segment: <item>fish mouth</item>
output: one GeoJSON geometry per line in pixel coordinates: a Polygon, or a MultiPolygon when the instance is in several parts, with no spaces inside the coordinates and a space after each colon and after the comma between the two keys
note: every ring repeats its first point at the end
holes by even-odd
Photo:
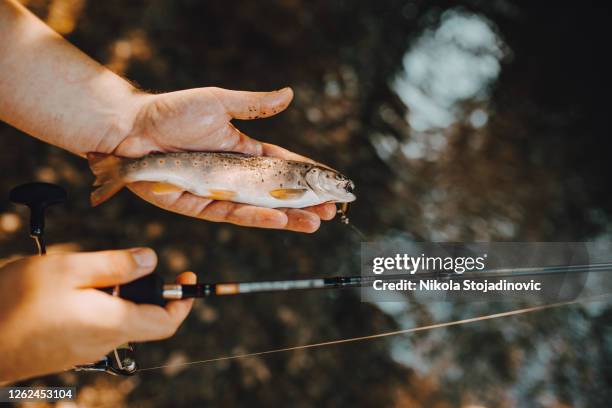
{"type": "Polygon", "coordinates": [[[353,192],[355,188],[355,184],[351,180],[347,180],[343,187],[339,192],[340,193],[338,197],[336,202],[341,203],[345,203],[352,202],[356,200],[356,196],[353,192]]]}
{"type": "Polygon", "coordinates": [[[352,202],[356,200],[356,195],[347,190],[336,196],[336,198],[335,202],[338,203],[347,203],[352,202]]]}
{"type": "Polygon", "coordinates": [[[356,200],[356,198],[355,194],[351,193],[352,192],[347,192],[347,193],[343,199],[342,198],[342,202],[352,202],[356,200]]]}

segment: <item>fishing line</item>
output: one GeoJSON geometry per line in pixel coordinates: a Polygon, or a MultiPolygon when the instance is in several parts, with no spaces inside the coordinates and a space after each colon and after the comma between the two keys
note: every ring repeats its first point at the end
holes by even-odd
{"type": "Polygon", "coordinates": [[[356,232],[362,241],[368,241],[368,240],[365,234],[358,228],[353,224],[349,222],[349,223],[345,224],[352,228],[354,232],[356,232]]]}
{"type": "Polygon", "coordinates": [[[349,226],[359,237],[363,241],[368,241],[368,239],[364,233],[351,222],[348,216],[349,207],[349,203],[340,203],[337,205],[337,209],[336,213],[340,215],[340,223],[349,226]]]}
{"type": "Polygon", "coordinates": [[[147,371],[151,371],[166,368],[170,368],[232,360],[261,356],[292,351],[317,348],[329,346],[363,341],[406,334],[437,329],[506,317],[530,313],[586,302],[601,300],[612,297],[612,294],[604,294],[581,299],[534,306],[520,309],[452,321],[387,332],[369,335],[309,344],[269,350],[265,351],[226,356],[203,360],[194,361],[182,363],[177,363],[139,369],[138,372],[147,371]]]}

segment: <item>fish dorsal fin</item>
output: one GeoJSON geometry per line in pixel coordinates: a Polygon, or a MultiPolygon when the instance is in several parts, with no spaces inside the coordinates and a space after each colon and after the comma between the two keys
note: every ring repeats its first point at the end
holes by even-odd
{"type": "Polygon", "coordinates": [[[280,200],[284,200],[297,199],[302,197],[306,193],[307,189],[290,189],[280,188],[282,189],[276,189],[272,190],[269,194],[273,197],[280,200]]]}

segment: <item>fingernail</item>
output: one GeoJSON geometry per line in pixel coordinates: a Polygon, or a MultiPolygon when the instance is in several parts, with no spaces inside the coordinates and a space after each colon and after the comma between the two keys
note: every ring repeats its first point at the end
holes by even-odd
{"type": "Polygon", "coordinates": [[[157,258],[155,252],[148,248],[139,248],[131,250],[132,255],[137,264],[142,268],[149,268],[155,266],[157,262],[157,258]]]}
{"type": "Polygon", "coordinates": [[[279,92],[283,92],[291,89],[290,88],[290,87],[287,86],[287,87],[282,88],[276,91],[279,92]]]}

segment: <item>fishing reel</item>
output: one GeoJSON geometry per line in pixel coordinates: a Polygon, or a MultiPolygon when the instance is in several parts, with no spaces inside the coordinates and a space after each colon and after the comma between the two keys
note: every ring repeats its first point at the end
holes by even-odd
{"type": "MultiPolygon", "coordinates": [[[[13,203],[27,206],[30,211],[30,237],[34,239],[37,249],[38,255],[42,256],[46,254],[46,248],[44,232],[45,222],[45,210],[52,205],[61,204],[67,201],[67,193],[61,186],[48,183],[34,182],[18,186],[10,191],[9,198],[13,203]]],[[[125,285],[100,289],[110,294],[138,303],[148,303],[162,306],[166,303],[161,295],[163,288],[163,282],[160,276],[155,274],[151,274],[143,278],[125,285]]],[[[114,350],[99,361],[95,363],[73,367],[77,371],[91,371],[104,372],[114,375],[128,376],[133,374],[138,370],[133,344],[127,343],[114,350]]]]}

